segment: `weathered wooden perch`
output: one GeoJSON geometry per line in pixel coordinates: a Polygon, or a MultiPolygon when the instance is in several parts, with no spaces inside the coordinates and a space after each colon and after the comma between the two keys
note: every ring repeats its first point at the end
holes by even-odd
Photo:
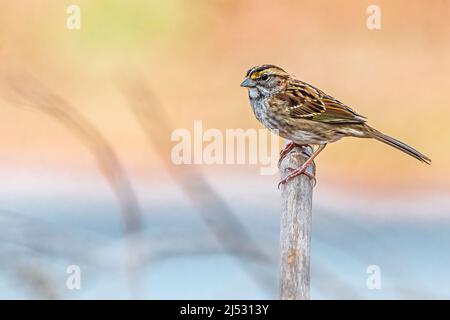
{"type": "MultiPolygon", "coordinates": [[[[282,199],[281,225],[280,240],[281,263],[280,286],[280,299],[285,300],[307,300],[310,296],[310,253],[312,214],[312,197],[314,182],[308,177],[302,174],[288,182],[281,187],[282,199]]],[[[306,161],[313,151],[311,147],[304,148],[296,147],[281,161],[280,170],[281,179],[284,179],[289,173],[288,168],[298,168],[306,161]]],[[[315,175],[315,164],[308,166],[307,172],[315,175]]]]}

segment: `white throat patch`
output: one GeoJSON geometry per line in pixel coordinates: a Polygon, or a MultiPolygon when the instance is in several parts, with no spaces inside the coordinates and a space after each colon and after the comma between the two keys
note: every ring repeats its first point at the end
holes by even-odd
{"type": "Polygon", "coordinates": [[[255,99],[259,97],[260,95],[259,90],[256,88],[250,88],[249,91],[249,95],[251,99],[255,99]]]}

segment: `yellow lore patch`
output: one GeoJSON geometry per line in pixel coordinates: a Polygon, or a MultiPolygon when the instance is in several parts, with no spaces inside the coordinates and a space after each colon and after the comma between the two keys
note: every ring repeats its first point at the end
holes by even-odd
{"type": "Polygon", "coordinates": [[[259,78],[262,74],[264,74],[266,70],[262,71],[261,71],[253,73],[250,77],[250,79],[254,80],[255,79],[259,78]]]}

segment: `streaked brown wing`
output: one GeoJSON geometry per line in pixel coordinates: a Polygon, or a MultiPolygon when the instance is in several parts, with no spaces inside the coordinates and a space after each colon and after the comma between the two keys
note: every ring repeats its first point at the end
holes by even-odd
{"type": "MultiPolygon", "coordinates": [[[[290,84],[286,91],[277,95],[273,98],[282,100],[287,107],[289,111],[290,116],[294,118],[303,118],[319,122],[334,123],[363,123],[366,121],[364,117],[358,114],[348,106],[328,95],[316,88],[306,83],[299,81],[295,81],[290,84]]],[[[277,104],[281,104],[279,100],[277,104]]]]}
{"type": "Polygon", "coordinates": [[[287,89],[284,94],[287,96],[282,98],[289,100],[288,106],[290,110],[291,116],[296,117],[309,117],[320,114],[326,111],[325,103],[320,99],[320,95],[319,91],[315,88],[304,83],[299,81],[295,81],[290,83],[287,89]]]}

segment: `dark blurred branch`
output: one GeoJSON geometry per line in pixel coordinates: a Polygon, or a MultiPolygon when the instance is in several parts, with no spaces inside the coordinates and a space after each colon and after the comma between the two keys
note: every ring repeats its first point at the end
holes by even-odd
{"type": "Polygon", "coordinates": [[[30,263],[14,263],[14,269],[15,279],[26,285],[30,290],[35,298],[42,299],[58,299],[59,297],[54,280],[50,277],[49,273],[41,269],[36,265],[30,265],[30,263]]]}
{"type": "MultiPolygon", "coordinates": [[[[148,138],[158,153],[164,160],[165,168],[198,210],[202,218],[224,248],[226,252],[233,255],[250,256],[254,260],[266,263],[271,261],[271,257],[267,255],[257,242],[253,238],[222,198],[206,180],[201,172],[193,166],[177,166],[167,161],[171,149],[167,142],[171,134],[171,126],[162,106],[157,102],[148,86],[143,78],[136,78],[124,83],[124,88],[132,109],[148,138]]],[[[263,272],[245,261],[242,266],[256,282],[271,291],[274,287],[274,276],[269,272],[263,272]]]]}
{"type": "MultiPolygon", "coordinates": [[[[64,99],[53,92],[39,81],[35,78],[29,75],[23,74],[19,76],[5,76],[3,79],[3,89],[10,89],[8,90],[2,90],[2,96],[16,106],[20,105],[29,107],[42,112],[50,116],[68,129],[77,136],[80,140],[96,158],[100,170],[108,181],[118,200],[121,210],[125,226],[125,231],[129,236],[130,234],[137,235],[141,229],[142,221],[139,205],[131,184],[127,175],[115,152],[105,137],[98,131],[96,127],[68,102],[64,99]]],[[[130,244],[130,263],[136,264],[136,253],[139,254],[138,249],[134,244],[130,244]]]]}

